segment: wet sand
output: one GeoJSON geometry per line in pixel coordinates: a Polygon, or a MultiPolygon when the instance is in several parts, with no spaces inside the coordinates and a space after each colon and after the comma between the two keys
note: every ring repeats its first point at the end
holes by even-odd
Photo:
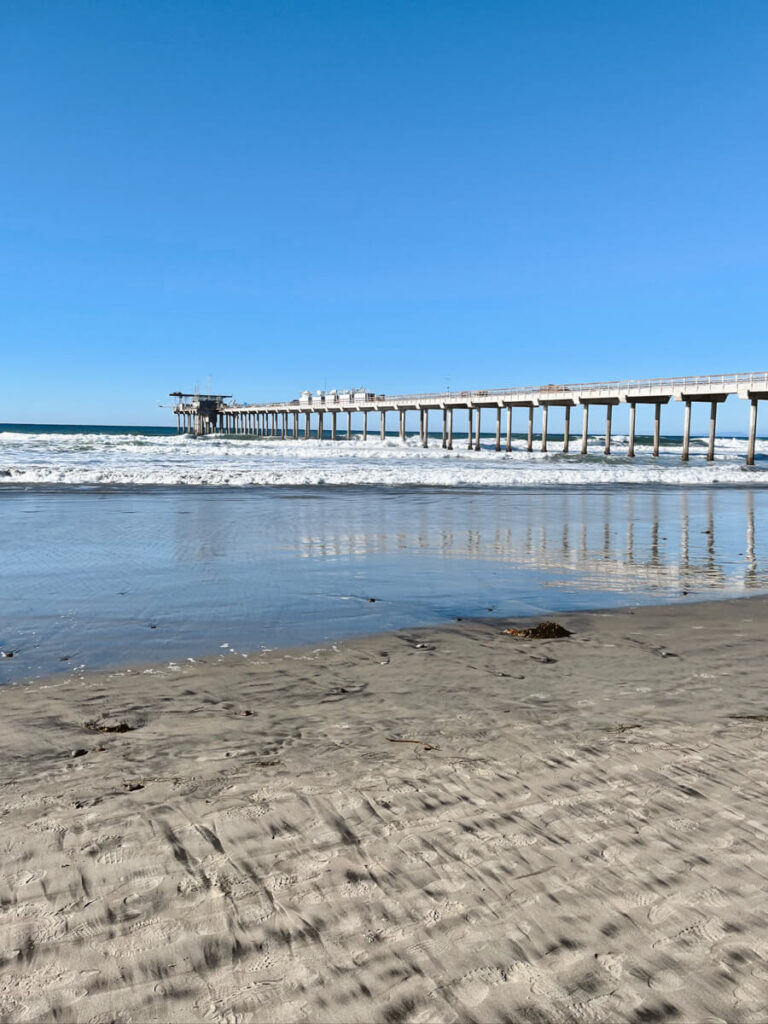
{"type": "Polygon", "coordinates": [[[507,620],[356,638],[332,648],[278,651],[0,689],[0,1021],[279,1021],[376,1022],[765,1021],[768,1001],[768,631],[768,597],[748,600],[556,616],[574,634],[565,640],[523,640],[503,633],[507,620]]]}

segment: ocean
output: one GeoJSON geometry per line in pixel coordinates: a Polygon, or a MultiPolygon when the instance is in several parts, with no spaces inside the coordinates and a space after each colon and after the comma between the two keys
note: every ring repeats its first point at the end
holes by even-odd
{"type": "Polygon", "coordinates": [[[745,468],[743,438],[718,438],[715,463],[704,460],[705,440],[692,441],[690,463],[680,464],[680,438],[664,438],[659,460],[650,457],[650,439],[638,439],[636,460],[626,459],[626,439],[614,438],[614,455],[603,457],[601,436],[590,437],[590,456],[558,454],[552,438],[549,453],[528,453],[518,435],[509,454],[493,451],[493,438],[485,438],[481,452],[468,451],[459,439],[448,453],[434,440],[426,451],[415,440],[289,441],[183,437],[163,428],[9,426],[0,424],[0,652],[0,683],[43,676],[305,644],[328,644],[346,636],[486,616],[552,615],[557,611],[747,595],[768,590],[768,441],[759,440],[756,467],[745,468]]]}
{"type": "Polygon", "coordinates": [[[424,450],[415,436],[402,443],[394,433],[381,442],[377,436],[330,442],[326,431],[325,440],[257,440],[216,436],[196,438],[165,428],[24,425],[0,424],[0,483],[39,485],[201,486],[230,487],[355,485],[384,486],[492,487],[596,484],[665,485],[768,484],[768,439],[759,439],[756,448],[756,467],[745,467],[746,438],[718,437],[714,464],[705,463],[706,439],[692,437],[690,462],[681,464],[681,437],[663,437],[659,459],[651,457],[652,438],[638,436],[635,459],[627,459],[627,436],[613,435],[611,456],[603,456],[604,436],[590,435],[588,456],[580,456],[580,440],[572,437],[570,454],[560,454],[561,437],[550,435],[548,452],[527,452],[523,435],[514,435],[512,452],[494,452],[494,438],[484,437],[480,452],[467,450],[465,436],[455,434],[453,451],[441,449],[439,437],[431,434],[431,446],[424,450]]]}

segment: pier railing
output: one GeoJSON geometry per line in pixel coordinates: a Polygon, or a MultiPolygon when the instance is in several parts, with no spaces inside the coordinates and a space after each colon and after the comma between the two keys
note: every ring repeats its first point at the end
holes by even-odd
{"type": "MultiPolygon", "coordinates": [[[[308,404],[325,407],[390,403],[451,402],[461,401],[480,402],[486,398],[497,398],[513,394],[537,396],[557,392],[574,392],[582,396],[605,391],[630,392],[635,394],[652,393],[662,390],[676,391],[694,387],[714,387],[735,388],[741,385],[761,386],[768,389],[768,371],[754,371],[753,372],[640,379],[631,379],[583,383],[512,386],[499,388],[389,395],[381,394],[362,400],[354,400],[338,395],[313,396],[308,404]]],[[[283,408],[287,405],[305,405],[298,400],[277,402],[241,403],[233,407],[283,408]]]]}

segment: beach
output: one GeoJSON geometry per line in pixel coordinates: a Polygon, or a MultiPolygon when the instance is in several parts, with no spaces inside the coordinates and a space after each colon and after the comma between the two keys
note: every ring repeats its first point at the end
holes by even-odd
{"type": "Polygon", "coordinates": [[[0,876],[0,1020],[88,1021],[764,1021],[768,983],[768,914],[764,905],[768,820],[765,597],[556,614],[571,637],[531,640],[504,632],[531,623],[521,619],[487,619],[352,638],[335,644],[230,655],[38,681],[0,689],[3,830],[0,876]]]}

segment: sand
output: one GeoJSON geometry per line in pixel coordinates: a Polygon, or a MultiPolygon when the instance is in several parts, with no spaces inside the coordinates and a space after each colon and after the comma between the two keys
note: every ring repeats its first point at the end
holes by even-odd
{"type": "Polygon", "coordinates": [[[357,639],[327,649],[280,651],[6,687],[0,693],[0,1021],[281,1021],[376,1022],[761,1021],[768,1019],[768,775],[768,598],[749,600],[557,616],[574,634],[567,639],[523,640],[502,632],[511,622],[473,623],[357,639]]]}

